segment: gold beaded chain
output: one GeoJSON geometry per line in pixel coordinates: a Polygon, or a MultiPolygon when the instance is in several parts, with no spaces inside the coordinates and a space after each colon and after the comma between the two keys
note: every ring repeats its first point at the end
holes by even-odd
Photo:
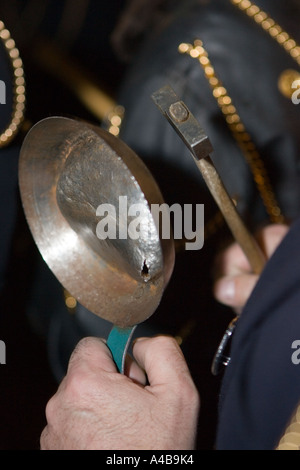
{"type": "MultiPolygon", "coordinates": [[[[277,41],[296,62],[299,67],[300,65],[300,47],[292,37],[285,31],[279,25],[257,6],[248,0],[230,0],[232,4],[236,5],[240,10],[244,11],[256,21],[273,38],[277,41]]],[[[275,450],[300,450],[300,404],[296,409],[275,450]]],[[[293,81],[300,78],[300,74],[299,71],[287,70],[281,76],[279,82],[279,88],[287,97],[291,97],[289,91],[292,89],[291,85],[293,81]],[[288,84],[284,84],[286,80],[288,84]]]]}
{"type": "MultiPolygon", "coordinates": [[[[284,218],[279,207],[275,194],[273,190],[263,161],[260,156],[237,111],[227,90],[217,76],[201,40],[195,40],[193,45],[185,43],[179,44],[179,52],[188,54],[193,58],[198,60],[211,87],[214,95],[221,110],[232,133],[243,153],[253,174],[254,179],[271,222],[278,223],[284,222],[284,218]]],[[[230,0],[230,2],[244,12],[258,24],[275,40],[280,44],[297,64],[300,65],[300,47],[292,37],[263,10],[249,0],[230,0]]],[[[300,77],[300,72],[292,70],[285,70],[281,76],[278,83],[280,91],[286,96],[290,98],[292,89],[291,85],[294,80],[300,77]]]]}
{"type": "MultiPolygon", "coordinates": [[[[263,163],[241,120],[231,99],[226,89],[216,75],[214,69],[200,40],[196,40],[193,45],[185,43],[180,44],[179,49],[179,53],[187,53],[192,57],[198,59],[202,67],[212,89],[219,106],[225,117],[228,125],[246,157],[252,171],[256,183],[271,221],[278,222],[282,222],[284,219],[279,208],[273,192],[263,163]]],[[[245,12],[248,16],[253,18],[269,35],[277,41],[296,62],[299,67],[300,63],[300,47],[280,25],[278,24],[256,5],[248,0],[230,0],[232,4],[237,6],[240,10],[245,12]]],[[[296,409],[275,450],[300,450],[300,404],[296,409]]],[[[283,72],[278,83],[280,91],[287,97],[291,96],[290,90],[292,81],[300,77],[299,71],[289,70],[283,72]]]]}
{"type": "Polygon", "coordinates": [[[280,439],[278,444],[275,450],[300,450],[300,405],[299,405],[293,415],[290,421],[287,426],[283,435],[280,439]]]}
{"type": "Polygon", "coordinates": [[[242,151],[250,167],[256,184],[267,212],[272,222],[277,223],[281,223],[284,219],[271,186],[264,163],[243,124],[235,106],[225,87],[217,76],[208,56],[208,52],[204,49],[202,41],[196,39],[193,45],[186,43],[179,44],[179,52],[188,54],[193,58],[198,60],[212,89],[213,96],[216,98],[217,102],[234,137],[242,151]]]}
{"type": "MultiPolygon", "coordinates": [[[[300,47],[294,39],[277,23],[264,11],[251,1],[247,0],[230,0],[233,5],[234,5],[244,12],[250,17],[268,33],[290,56],[294,60],[299,67],[300,65],[300,47]]],[[[300,78],[300,72],[293,69],[288,69],[283,71],[278,80],[278,87],[280,91],[286,98],[291,98],[293,93],[292,83],[300,78]]]]}
{"type": "Polygon", "coordinates": [[[11,119],[7,127],[0,133],[0,148],[7,146],[14,138],[18,132],[24,119],[25,101],[25,82],[23,64],[18,50],[15,45],[15,41],[11,37],[10,32],[5,27],[4,23],[0,20],[0,38],[9,56],[13,71],[14,88],[13,91],[14,95],[11,119]]]}
{"type": "Polygon", "coordinates": [[[296,62],[300,67],[300,46],[296,42],[287,32],[282,29],[280,25],[273,20],[266,12],[261,9],[255,4],[249,0],[230,0],[231,3],[239,8],[240,10],[245,12],[248,16],[253,18],[255,22],[261,26],[271,37],[277,41],[296,62]]]}

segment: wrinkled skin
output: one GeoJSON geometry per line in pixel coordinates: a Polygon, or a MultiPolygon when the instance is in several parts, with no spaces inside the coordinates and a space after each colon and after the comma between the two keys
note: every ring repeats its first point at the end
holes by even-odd
{"type": "Polygon", "coordinates": [[[118,374],[109,350],[103,341],[95,338],[86,338],[80,341],[71,358],[67,373],[56,393],[49,401],[46,408],[47,425],[41,434],[41,450],[82,450],[86,449],[115,450],[143,449],[160,450],[187,450],[194,449],[199,406],[199,397],[180,349],[173,338],[164,336],[152,338],[142,338],[136,341],[133,347],[134,360],[127,364],[126,374],[118,374]]]}

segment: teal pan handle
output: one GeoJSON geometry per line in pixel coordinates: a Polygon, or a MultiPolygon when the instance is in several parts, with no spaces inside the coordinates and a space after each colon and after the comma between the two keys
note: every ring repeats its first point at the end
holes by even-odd
{"type": "Polygon", "coordinates": [[[136,326],[131,327],[127,328],[122,328],[114,326],[111,331],[107,339],[107,345],[111,352],[115,363],[120,373],[124,373],[124,369],[126,354],[136,326]]]}

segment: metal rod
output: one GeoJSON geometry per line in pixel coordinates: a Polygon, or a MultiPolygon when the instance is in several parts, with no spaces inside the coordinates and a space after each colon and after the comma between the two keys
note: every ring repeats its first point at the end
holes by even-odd
{"type": "Polygon", "coordinates": [[[210,157],[210,154],[213,148],[208,138],[203,129],[184,103],[179,99],[171,87],[167,85],[156,92],[152,96],[153,100],[161,112],[167,119],[190,151],[197,166],[224,218],[234,238],[239,244],[244,252],[249,262],[254,273],[260,274],[265,264],[265,258],[255,239],[246,227],[226,189],[210,157]]]}
{"type": "Polygon", "coordinates": [[[265,258],[255,239],[249,232],[239,214],[232,200],[228,194],[218,174],[210,157],[207,157],[200,160],[193,158],[204,179],[215,201],[223,215],[226,222],[234,238],[241,247],[249,262],[254,273],[260,274],[265,264],[265,258]]]}

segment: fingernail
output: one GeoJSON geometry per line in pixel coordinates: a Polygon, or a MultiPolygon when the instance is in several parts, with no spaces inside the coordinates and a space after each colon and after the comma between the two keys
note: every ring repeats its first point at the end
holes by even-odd
{"type": "Polygon", "coordinates": [[[233,280],[229,279],[223,279],[217,283],[215,293],[217,298],[222,302],[226,303],[230,302],[234,299],[235,295],[235,284],[233,280]]]}

